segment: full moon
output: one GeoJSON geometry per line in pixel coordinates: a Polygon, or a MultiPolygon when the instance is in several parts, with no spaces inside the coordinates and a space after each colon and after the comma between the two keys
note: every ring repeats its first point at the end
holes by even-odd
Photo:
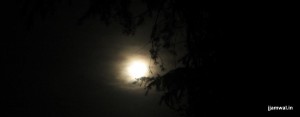
{"type": "Polygon", "coordinates": [[[134,61],[130,63],[127,69],[129,76],[134,79],[137,78],[138,78],[142,77],[147,76],[148,71],[147,64],[145,62],[141,61],[134,61]]]}

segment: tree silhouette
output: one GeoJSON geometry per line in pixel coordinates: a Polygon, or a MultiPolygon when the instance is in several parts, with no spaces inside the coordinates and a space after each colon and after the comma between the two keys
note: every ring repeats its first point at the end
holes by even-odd
{"type": "MultiPolygon", "coordinates": [[[[161,59],[160,56],[162,50],[166,50],[176,57],[179,51],[176,48],[179,39],[185,46],[184,55],[180,57],[176,64],[181,67],[177,67],[163,75],[159,74],[149,78],[144,77],[137,80],[137,82],[142,83],[146,90],[146,94],[150,90],[154,88],[158,91],[163,92],[160,103],[164,103],[171,108],[177,111],[184,116],[193,117],[203,115],[212,115],[214,111],[217,111],[215,107],[218,103],[217,94],[216,92],[218,88],[216,81],[218,80],[216,63],[217,45],[218,40],[222,38],[220,24],[218,25],[220,16],[215,8],[202,1],[162,0],[142,0],[142,3],[146,5],[146,9],[140,11],[132,5],[138,1],[124,0],[90,0],[90,5],[88,10],[79,20],[79,24],[85,22],[83,21],[89,18],[99,18],[108,25],[113,22],[117,22],[122,25],[124,34],[133,35],[137,27],[144,23],[148,19],[154,19],[150,40],[151,46],[149,52],[154,63],[162,69],[160,70],[165,70],[164,63],[161,59]]],[[[43,17],[48,14],[49,11],[54,11],[55,4],[61,2],[61,0],[27,0],[22,2],[21,6],[24,16],[27,18],[30,26],[36,16],[35,14],[39,14],[43,17]]]]}

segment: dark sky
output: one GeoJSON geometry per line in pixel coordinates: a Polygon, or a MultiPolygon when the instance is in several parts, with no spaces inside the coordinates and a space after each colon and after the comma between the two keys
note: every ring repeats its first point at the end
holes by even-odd
{"type": "Polygon", "coordinates": [[[138,30],[135,36],[127,36],[123,35],[120,26],[113,24],[107,27],[96,19],[88,19],[83,25],[77,25],[78,19],[85,10],[86,3],[76,3],[72,6],[66,6],[60,7],[54,15],[50,15],[43,21],[38,19],[30,31],[25,28],[24,21],[17,15],[17,11],[14,7],[10,7],[8,15],[9,19],[7,28],[9,37],[1,44],[4,48],[4,55],[5,78],[7,86],[5,100],[9,110],[5,112],[10,116],[16,115],[21,116],[65,117],[122,117],[177,117],[176,113],[163,105],[159,107],[159,94],[153,91],[149,95],[145,96],[145,90],[138,86],[122,81],[122,68],[128,57],[137,56],[149,57],[147,47],[142,48],[149,39],[150,27],[146,25],[138,30]]]}
{"type": "MultiPolygon", "coordinates": [[[[57,11],[52,15],[48,15],[44,21],[39,18],[35,19],[32,30],[26,29],[25,22],[19,15],[18,6],[12,1],[4,6],[2,17],[2,27],[5,32],[1,39],[1,65],[5,72],[1,77],[3,81],[3,94],[2,98],[5,108],[5,116],[52,117],[150,117],[177,117],[176,113],[163,105],[159,106],[160,94],[153,91],[146,97],[144,88],[125,82],[123,72],[126,62],[132,57],[149,57],[147,41],[149,40],[152,20],[138,28],[135,36],[125,36],[120,26],[114,23],[107,27],[97,19],[87,19],[82,25],[78,25],[78,20],[87,9],[87,2],[74,2],[72,6],[64,5],[58,6],[57,11]]],[[[257,110],[265,112],[267,105],[295,105],[297,88],[294,84],[297,71],[297,43],[289,39],[297,39],[292,33],[296,31],[288,26],[294,26],[291,16],[296,16],[289,11],[284,11],[280,8],[267,8],[267,10],[256,9],[256,7],[247,7],[237,8],[224,5],[233,9],[232,11],[227,9],[215,10],[222,12],[221,26],[224,30],[221,42],[218,46],[220,51],[218,54],[220,66],[220,88],[225,99],[225,109],[235,113],[235,109],[252,112],[257,110]]],[[[136,6],[136,10],[142,6],[136,6]]]]}

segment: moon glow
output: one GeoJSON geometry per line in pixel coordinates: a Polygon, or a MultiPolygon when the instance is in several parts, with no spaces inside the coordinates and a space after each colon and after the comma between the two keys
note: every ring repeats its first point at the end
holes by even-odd
{"type": "Polygon", "coordinates": [[[142,77],[147,76],[148,72],[148,68],[146,63],[142,61],[138,61],[139,60],[135,61],[132,61],[127,68],[128,75],[133,79],[142,77]]]}

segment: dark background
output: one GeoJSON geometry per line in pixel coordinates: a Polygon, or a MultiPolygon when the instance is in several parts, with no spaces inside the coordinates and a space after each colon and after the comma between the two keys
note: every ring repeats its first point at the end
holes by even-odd
{"type": "Polygon", "coordinates": [[[138,31],[134,37],[122,34],[121,27],[117,24],[106,26],[98,20],[94,19],[90,19],[81,25],[78,25],[78,20],[87,7],[87,2],[74,2],[73,6],[63,5],[53,15],[49,15],[44,21],[40,19],[36,19],[32,28],[27,30],[26,23],[21,17],[15,3],[10,3],[4,18],[8,20],[4,23],[5,35],[2,39],[1,46],[5,48],[2,49],[2,66],[4,69],[4,73],[2,77],[4,85],[3,101],[5,110],[4,116],[24,116],[64,117],[68,116],[77,117],[116,117],[120,116],[143,117],[154,117],[177,116],[176,113],[165,106],[158,104],[160,98],[158,93],[152,92],[147,96],[145,96],[145,90],[141,87],[131,84],[127,84],[123,81],[119,79],[121,72],[118,67],[123,67],[119,64],[125,63],[126,56],[137,55],[149,56],[146,49],[136,52],[148,39],[147,27],[138,31]]]}
{"type": "MultiPolygon", "coordinates": [[[[20,18],[13,2],[8,4],[4,11],[3,22],[4,33],[1,44],[2,50],[2,68],[4,68],[3,89],[4,94],[3,101],[8,116],[51,116],[55,117],[64,116],[125,116],[160,117],[177,116],[174,112],[166,107],[158,105],[159,94],[144,96],[144,90],[133,86],[127,86],[115,78],[117,70],[114,66],[124,59],[121,53],[132,52],[145,43],[149,35],[147,26],[140,29],[134,37],[123,36],[119,25],[114,25],[107,27],[97,20],[91,19],[82,25],[77,25],[76,20],[85,9],[84,2],[68,7],[60,7],[57,13],[48,17],[45,21],[39,20],[35,21],[34,27],[29,31],[20,18]]],[[[220,76],[225,78],[221,80],[220,87],[223,87],[224,101],[220,108],[224,108],[224,114],[234,115],[263,113],[269,115],[281,113],[286,114],[286,112],[267,112],[267,105],[292,105],[297,111],[296,96],[299,92],[295,74],[299,71],[297,66],[298,46],[296,33],[297,28],[294,23],[294,12],[293,6],[280,4],[276,5],[244,5],[237,6],[224,6],[225,10],[220,10],[220,17],[224,17],[220,25],[223,29],[224,39],[219,44],[219,70],[220,76]]],[[[143,54],[147,53],[147,49],[143,54]]]]}

